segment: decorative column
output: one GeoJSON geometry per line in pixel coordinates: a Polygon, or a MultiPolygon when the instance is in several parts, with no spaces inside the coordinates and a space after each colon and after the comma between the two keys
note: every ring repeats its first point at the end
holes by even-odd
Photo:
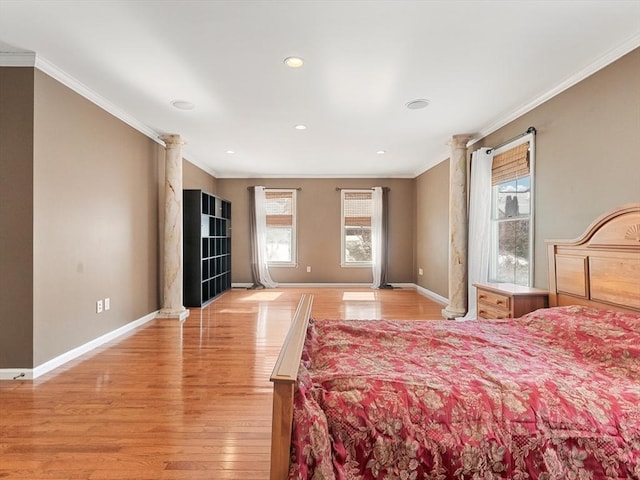
{"type": "Polygon", "coordinates": [[[467,143],[473,136],[464,134],[465,135],[454,135],[451,140],[450,173],[449,228],[449,267],[448,271],[449,289],[449,305],[442,311],[442,315],[448,319],[464,316],[467,309],[467,257],[468,235],[467,190],[467,143]]]}
{"type": "Polygon", "coordinates": [[[184,143],[178,134],[172,134],[159,137],[165,142],[165,184],[163,270],[163,291],[162,308],[157,316],[161,318],[169,318],[183,320],[189,315],[189,311],[183,305],[183,217],[182,194],[182,158],[181,147],[184,143]]]}

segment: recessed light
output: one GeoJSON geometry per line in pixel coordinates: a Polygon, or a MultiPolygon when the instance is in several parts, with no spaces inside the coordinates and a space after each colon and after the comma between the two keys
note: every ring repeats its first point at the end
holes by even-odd
{"type": "Polygon", "coordinates": [[[224,153],[229,154],[235,154],[235,151],[231,150],[228,150],[224,153]]]}
{"type": "Polygon", "coordinates": [[[297,68],[301,67],[304,63],[303,59],[299,57],[292,56],[284,59],[284,64],[291,68],[297,68]]]}
{"type": "Polygon", "coordinates": [[[428,106],[429,104],[429,100],[425,99],[416,99],[411,101],[406,104],[406,108],[414,110],[415,109],[422,109],[428,106]]]}
{"type": "Polygon", "coordinates": [[[306,130],[307,127],[306,126],[302,124],[298,124],[297,126],[296,124],[294,128],[298,130],[306,130]]]}
{"type": "Polygon", "coordinates": [[[378,150],[376,153],[379,155],[384,155],[386,152],[386,150],[378,150]]]}
{"type": "Polygon", "coordinates": [[[178,109],[185,110],[191,110],[195,108],[195,104],[191,102],[182,100],[175,100],[171,102],[172,106],[178,109]]]}

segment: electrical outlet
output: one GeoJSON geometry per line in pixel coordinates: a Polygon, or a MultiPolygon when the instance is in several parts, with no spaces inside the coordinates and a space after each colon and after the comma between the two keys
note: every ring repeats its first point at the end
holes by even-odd
{"type": "Polygon", "coordinates": [[[423,269],[421,268],[418,269],[418,273],[421,277],[423,274],[423,269]]]}
{"type": "Polygon", "coordinates": [[[106,311],[110,310],[110,298],[105,298],[104,301],[104,310],[106,311]]]}
{"type": "Polygon", "coordinates": [[[311,266],[307,266],[306,268],[306,272],[309,273],[311,272],[311,266]]]}
{"type": "Polygon", "coordinates": [[[103,311],[103,302],[102,300],[98,300],[96,303],[96,313],[102,313],[103,311]]]}

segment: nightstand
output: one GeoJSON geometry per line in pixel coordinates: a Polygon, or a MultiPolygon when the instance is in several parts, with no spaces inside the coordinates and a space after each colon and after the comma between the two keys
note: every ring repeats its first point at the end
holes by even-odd
{"type": "Polygon", "coordinates": [[[477,290],[477,318],[492,319],[517,318],[537,309],[548,307],[548,292],[545,290],[508,283],[478,283],[473,285],[477,290]]]}

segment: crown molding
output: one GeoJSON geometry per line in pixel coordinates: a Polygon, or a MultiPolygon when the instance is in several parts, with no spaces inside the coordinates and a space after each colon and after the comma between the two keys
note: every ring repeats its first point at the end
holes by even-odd
{"type": "Polygon", "coordinates": [[[443,150],[442,153],[438,156],[439,160],[426,164],[422,167],[414,172],[412,178],[416,178],[432,168],[449,159],[451,153],[450,149],[443,150]]]}
{"type": "Polygon", "coordinates": [[[235,173],[221,173],[215,178],[224,179],[412,179],[416,176],[412,174],[393,174],[385,175],[381,174],[365,175],[342,175],[338,174],[334,175],[291,174],[285,174],[269,175],[257,174],[235,173]]]}
{"type": "MultiPolygon", "coordinates": [[[[32,67],[40,70],[120,120],[159,144],[165,146],[161,138],[162,133],[155,130],[129,114],[75,78],[44,58],[32,52],[0,52],[0,67],[32,67]]],[[[183,148],[183,158],[215,177],[216,173],[211,167],[200,161],[183,148]]]]}
{"type": "Polygon", "coordinates": [[[161,134],[135,118],[119,107],[115,105],[99,94],[81,82],[41,56],[36,55],[35,67],[90,101],[99,107],[145,135],[161,145],[165,145],[159,138],[161,134]]]}
{"type": "Polygon", "coordinates": [[[160,144],[164,144],[159,138],[160,134],[151,128],[136,119],[64,71],[44,58],[32,52],[0,52],[0,67],[33,67],[45,73],[72,90],[111,114],[160,144]]]}
{"type": "MultiPolygon", "coordinates": [[[[468,142],[467,147],[471,146],[506,125],[522,116],[547,101],[597,72],[633,50],[640,47],[640,33],[637,33],[616,48],[610,50],[587,66],[570,77],[555,87],[527,103],[510,114],[489,125],[483,129],[468,142]]],[[[449,153],[443,153],[438,160],[427,164],[415,172],[414,177],[415,178],[449,158],[449,153]]]]}
{"type": "MultiPolygon", "coordinates": [[[[141,122],[50,62],[32,52],[0,52],[0,67],[35,67],[52,77],[114,116],[158,143],[164,145],[160,138],[161,133],[141,122]]],[[[580,82],[640,46],[640,33],[636,33],[621,45],[607,52],[583,69],[568,78],[557,86],[537,97],[511,113],[484,128],[468,142],[467,147],[469,147],[552,98],[580,82]]],[[[190,162],[216,178],[381,178],[380,175],[358,175],[354,176],[336,175],[253,175],[228,173],[224,174],[218,174],[207,165],[183,150],[183,157],[190,162]]],[[[449,158],[449,153],[443,152],[436,161],[427,163],[412,174],[386,176],[383,178],[415,178],[449,158]]]]}
{"type": "Polygon", "coordinates": [[[470,146],[496,131],[500,128],[517,119],[547,101],[597,72],[620,58],[640,46],[640,33],[636,33],[625,42],[619,46],[610,50],[601,56],[581,70],[572,75],[555,87],[529,102],[505,117],[488,126],[479,132],[467,145],[470,146]]]}
{"type": "Polygon", "coordinates": [[[36,54],[32,52],[0,52],[0,67],[34,67],[36,60],[36,54]]]}
{"type": "Polygon", "coordinates": [[[210,166],[205,164],[198,159],[189,154],[184,152],[184,147],[183,150],[183,159],[188,161],[194,165],[207,173],[217,179],[220,178],[215,170],[213,170],[210,166]]]}

